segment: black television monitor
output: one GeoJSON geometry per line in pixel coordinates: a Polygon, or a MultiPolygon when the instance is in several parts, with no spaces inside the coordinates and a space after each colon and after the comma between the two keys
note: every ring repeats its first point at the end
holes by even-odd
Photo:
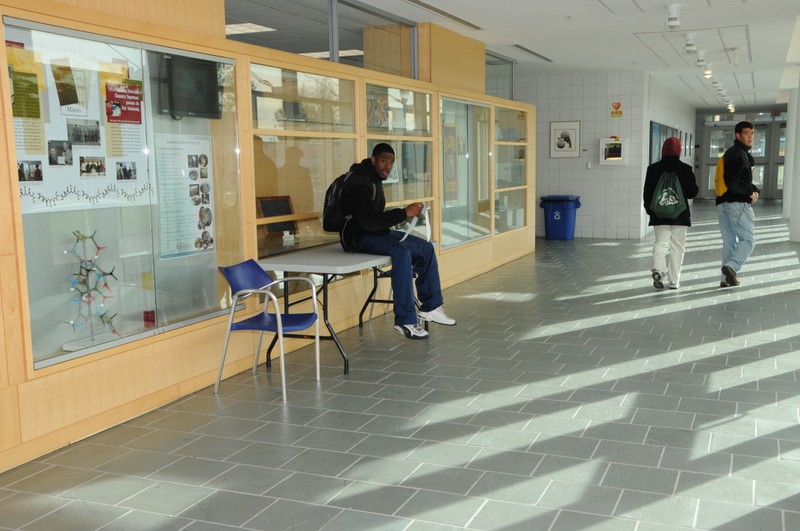
{"type": "Polygon", "coordinates": [[[162,114],[168,114],[177,120],[186,116],[212,118],[217,119],[221,117],[220,98],[221,88],[219,82],[220,63],[207,60],[170,54],[161,54],[160,77],[159,109],[162,114]]]}

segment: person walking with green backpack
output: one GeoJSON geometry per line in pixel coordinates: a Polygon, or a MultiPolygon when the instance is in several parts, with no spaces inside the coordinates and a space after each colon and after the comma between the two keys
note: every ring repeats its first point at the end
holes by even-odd
{"type": "Polygon", "coordinates": [[[691,166],[681,161],[682,146],[680,138],[670,137],[665,140],[661,150],[662,159],[647,167],[643,195],[644,208],[650,218],[649,225],[654,227],[655,240],[652,255],[651,277],[653,282],[653,287],[660,290],[665,288],[678,289],[680,285],[680,274],[685,252],[686,237],[691,221],[690,210],[688,200],[694,198],[699,191],[695,176],[691,166]]]}

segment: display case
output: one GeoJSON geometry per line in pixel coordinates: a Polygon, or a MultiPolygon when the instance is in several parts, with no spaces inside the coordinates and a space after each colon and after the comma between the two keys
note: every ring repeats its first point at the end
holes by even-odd
{"type": "Polygon", "coordinates": [[[527,113],[514,109],[495,107],[495,222],[494,233],[501,233],[524,226],[525,222],[525,191],[522,187],[526,186],[527,145],[525,132],[526,128],[527,113]]]}

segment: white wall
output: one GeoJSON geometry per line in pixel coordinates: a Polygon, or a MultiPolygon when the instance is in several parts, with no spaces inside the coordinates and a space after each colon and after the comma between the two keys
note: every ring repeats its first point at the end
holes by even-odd
{"type": "MultiPolygon", "coordinates": [[[[536,179],[537,195],[580,195],[581,206],[577,211],[575,237],[610,239],[641,239],[647,234],[647,222],[642,205],[642,188],[648,160],[649,123],[651,119],[671,126],[674,118],[680,119],[680,129],[694,131],[694,109],[659,85],[652,83],[648,74],[641,72],[603,72],[565,75],[518,76],[515,82],[515,99],[535,104],[537,108],[536,179]],[[580,156],[575,158],[550,158],[550,121],[579,121],[581,128],[580,156]],[[627,140],[629,157],[625,165],[600,165],[600,139],[617,136],[627,140]],[[621,103],[622,116],[611,116],[614,102],[621,103]]],[[[537,236],[545,236],[543,210],[537,205],[537,236]]]]}

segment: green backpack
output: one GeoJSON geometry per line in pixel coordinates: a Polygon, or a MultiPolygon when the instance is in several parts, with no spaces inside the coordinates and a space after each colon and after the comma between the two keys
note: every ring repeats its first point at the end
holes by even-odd
{"type": "Polygon", "coordinates": [[[655,188],[650,206],[650,210],[656,217],[664,219],[676,219],[686,210],[687,204],[677,175],[673,172],[669,172],[665,171],[660,177],[655,188]]]}

